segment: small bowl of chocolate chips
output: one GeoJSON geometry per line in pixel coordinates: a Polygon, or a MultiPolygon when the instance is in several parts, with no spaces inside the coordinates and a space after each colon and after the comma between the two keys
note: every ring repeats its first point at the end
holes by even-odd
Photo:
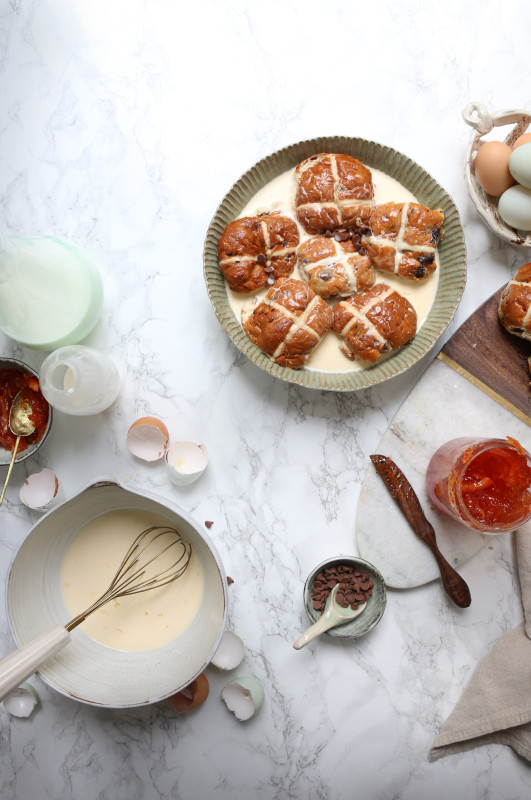
{"type": "Polygon", "coordinates": [[[355,610],[362,604],[366,602],[366,607],[361,614],[353,619],[326,631],[326,635],[342,638],[358,638],[373,629],[381,619],[386,605],[386,588],[384,579],[375,566],[360,558],[352,556],[338,556],[322,562],[309,574],[304,587],[304,603],[309,618],[312,623],[316,622],[324,611],[327,599],[334,586],[340,584],[336,600],[343,608],[350,607],[355,610]]]}

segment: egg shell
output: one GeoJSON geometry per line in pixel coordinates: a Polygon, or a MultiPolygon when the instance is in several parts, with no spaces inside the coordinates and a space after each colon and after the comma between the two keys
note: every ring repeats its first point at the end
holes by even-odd
{"type": "Polygon", "coordinates": [[[522,145],[526,143],[531,142],[531,133],[525,133],[518,137],[515,141],[512,147],[513,151],[514,150],[522,145]]]}
{"type": "Polygon", "coordinates": [[[510,187],[515,181],[509,170],[509,161],[512,151],[509,146],[501,142],[491,141],[482,144],[476,154],[473,167],[475,176],[483,190],[493,196],[498,197],[510,187]]]}
{"type": "Polygon", "coordinates": [[[531,190],[531,142],[523,144],[511,153],[509,160],[509,168],[512,175],[518,183],[531,190]]]}
{"type": "Polygon", "coordinates": [[[165,458],[168,472],[171,481],[178,486],[184,486],[192,484],[202,475],[208,464],[208,454],[205,445],[188,442],[176,442],[167,450],[165,458]]]}
{"type": "Polygon", "coordinates": [[[508,225],[518,230],[527,231],[531,231],[531,190],[517,184],[506,190],[501,196],[498,202],[498,213],[502,220],[508,225]]]}
{"type": "Polygon", "coordinates": [[[223,635],[217,650],[211,660],[212,664],[220,669],[227,670],[234,669],[243,661],[244,655],[244,646],[242,641],[233,631],[226,630],[223,635]]]}
{"type": "Polygon", "coordinates": [[[45,512],[62,501],[63,493],[57,477],[53,471],[47,468],[43,468],[40,472],[29,474],[19,493],[20,500],[29,508],[36,511],[45,512]]]}
{"type": "Polygon", "coordinates": [[[262,685],[256,678],[250,677],[237,677],[223,687],[221,696],[228,708],[235,716],[240,721],[246,721],[255,715],[262,705],[264,700],[264,691],[262,685]]]}
{"type": "Polygon", "coordinates": [[[151,416],[145,416],[135,421],[129,429],[126,440],[127,446],[131,454],[145,461],[153,462],[163,457],[169,440],[169,433],[165,424],[160,420],[151,416]]]}
{"type": "Polygon", "coordinates": [[[40,705],[40,700],[39,696],[33,687],[29,683],[24,682],[17,688],[13,690],[4,698],[3,703],[4,707],[8,713],[17,718],[29,718],[40,705]]]}
{"type": "Polygon", "coordinates": [[[184,713],[200,706],[206,701],[209,693],[209,683],[206,675],[202,673],[188,686],[180,692],[168,698],[169,702],[177,713],[184,713]]]}

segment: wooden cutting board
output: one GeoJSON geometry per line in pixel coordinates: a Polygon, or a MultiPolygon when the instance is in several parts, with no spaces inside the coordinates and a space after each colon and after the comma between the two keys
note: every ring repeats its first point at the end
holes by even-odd
{"type": "MultiPolygon", "coordinates": [[[[403,402],[375,451],[392,458],[410,480],[430,521],[434,526],[439,546],[446,558],[457,568],[481,549],[492,538],[458,525],[431,507],[425,485],[425,474],[431,455],[447,440],[461,436],[513,437],[531,451],[531,394],[528,358],[531,354],[531,343],[507,333],[499,322],[497,312],[502,287],[471,315],[448,341],[403,402]]],[[[356,538],[360,556],[376,565],[391,588],[409,588],[427,583],[441,576],[432,554],[426,545],[415,536],[373,468],[370,464],[361,491],[356,520],[356,538]]]]}

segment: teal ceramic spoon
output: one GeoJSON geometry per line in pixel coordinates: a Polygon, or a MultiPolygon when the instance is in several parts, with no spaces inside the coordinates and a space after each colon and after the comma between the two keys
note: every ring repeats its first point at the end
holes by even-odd
{"type": "Polygon", "coordinates": [[[294,642],[293,647],[298,650],[305,646],[306,644],[330,628],[343,624],[353,619],[363,612],[367,604],[363,603],[355,610],[350,607],[344,608],[336,602],[336,596],[339,588],[339,583],[334,586],[327,599],[324,611],[321,617],[301,635],[301,637],[294,642]]]}

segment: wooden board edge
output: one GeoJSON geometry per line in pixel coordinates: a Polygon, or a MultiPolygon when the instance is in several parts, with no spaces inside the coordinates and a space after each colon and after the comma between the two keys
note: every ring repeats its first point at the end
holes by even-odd
{"type": "Polygon", "coordinates": [[[503,397],[491,389],[481,381],[466,370],[443,352],[441,350],[436,357],[459,374],[465,378],[490,397],[501,405],[507,410],[526,424],[531,427],[531,418],[503,397]]]}

